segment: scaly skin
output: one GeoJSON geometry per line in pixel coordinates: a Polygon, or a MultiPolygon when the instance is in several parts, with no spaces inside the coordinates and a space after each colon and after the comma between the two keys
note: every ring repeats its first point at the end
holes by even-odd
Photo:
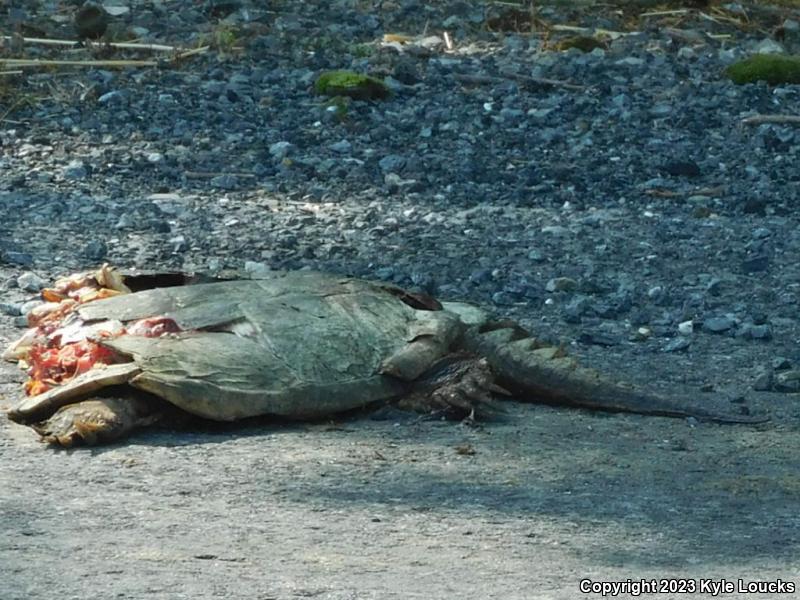
{"type": "Polygon", "coordinates": [[[463,343],[467,350],[486,358],[496,374],[498,383],[520,400],[581,407],[587,409],[671,417],[693,417],[700,420],[722,423],[764,423],[769,418],[716,413],[688,403],[640,390],[628,385],[611,381],[595,370],[581,366],[573,359],[565,355],[563,349],[541,344],[519,327],[501,322],[468,332],[463,343]]]}

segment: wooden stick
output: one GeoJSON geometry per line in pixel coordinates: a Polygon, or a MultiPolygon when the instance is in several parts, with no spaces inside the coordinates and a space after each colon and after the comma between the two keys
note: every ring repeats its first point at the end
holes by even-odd
{"type": "Polygon", "coordinates": [[[65,66],[110,67],[122,67],[131,66],[135,67],[144,66],[158,66],[158,61],[124,60],[87,60],[83,61],[75,60],[50,60],[28,59],[0,59],[0,66],[13,67],[65,66]]]}
{"type": "Polygon", "coordinates": [[[182,59],[199,54],[207,52],[210,48],[210,46],[204,46],[189,50],[188,50],[179,54],[174,57],[177,60],[182,59]]]}
{"type": "Polygon", "coordinates": [[[648,12],[639,14],[639,17],[669,16],[684,15],[688,14],[690,12],[689,9],[679,9],[675,10],[668,10],[648,12]]]}
{"type": "Polygon", "coordinates": [[[547,86],[560,87],[571,90],[578,91],[584,91],[588,89],[587,87],[559,80],[544,78],[533,77],[515,74],[508,74],[507,77],[510,77],[524,83],[536,86],[547,86]]]}
{"type": "Polygon", "coordinates": [[[7,116],[12,113],[15,109],[25,101],[25,97],[19,97],[0,117],[0,123],[4,122],[7,116]]]}
{"type": "Polygon", "coordinates": [[[622,32],[597,28],[599,29],[566,25],[554,24],[549,26],[549,29],[556,31],[571,32],[583,35],[590,35],[594,34],[599,35],[605,35],[612,39],[618,39],[618,38],[639,33],[638,31],[622,32]]]}
{"type": "Polygon", "coordinates": [[[19,70],[12,70],[10,71],[0,71],[0,75],[18,75],[23,74],[23,71],[19,70]]]}
{"type": "Polygon", "coordinates": [[[700,11],[699,14],[701,18],[711,21],[715,23],[720,24],[720,19],[730,22],[739,23],[739,21],[725,17],[720,16],[716,18],[713,16],[704,12],[700,11]]]}
{"type": "Polygon", "coordinates": [[[509,79],[514,79],[522,83],[537,86],[547,86],[560,87],[577,91],[583,91],[587,89],[586,87],[559,80],[532,77],[515,74],[505,74],[504,77],[499,77],[465,74],[455,74],[455,78],[463,83],[472,84],[496,84],[501,83],[509,79]]]}
{"type": "Polygon", "coordinates": [[[255,178],[258,176],[252,173],[238,172],[214,172],[192,171],[187,171],[183,174],[189,179],[201,179],[212,178],[223,175],[230,175],[241,178],[255,178]]]}
{"type": "Polygon", "coordinates": [[[451,37],[449,33],[450,32],[444,31],[443,34],[444,41],[447,51],[452,51],[454,47],[454,45],[451,37]]]}
{"type": "MultiPolygon", "coordinates": [[[[157,44],[147,44],[132,42],[116,42],[102,43],[102,42],[95,45],[105,46],[105,45],[116,48],[131,49],[171,52],[178,51],[183,51],[186,49],[172,46],[157,44]]],[[[45,38],[31,38],[23,37],[23,41],[27,43],[44,45],[65,46],[74,46],[79,43],[74,40],[51,39],[45,38]]],[[[2,36],[0,39],[8,41],[12,41],[12,36],[2,36]]]]}
{"type": "Polygon", "coordinates": [[[800,116],[796,115],[764,114],[747,117],[740,122],[745,125],[776,124],[783,124],[800,125],[800,116]]]}

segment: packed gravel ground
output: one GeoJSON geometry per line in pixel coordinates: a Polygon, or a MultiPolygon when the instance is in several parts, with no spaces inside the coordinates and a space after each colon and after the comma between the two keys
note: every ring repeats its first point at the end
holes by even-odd
{"type": "MultiPolygon", "coordinates": [[[[641,597],[684,598],[675,588],[712,598],[707,582],[726,578],[737,589],[721,597],[776,598],[794,594],[738,592],[739,582],[800,582],[800,404],[800,232],[798,225],[800,131],[790,125],[746,123],[756,114],[799,114],[798,86],[734,85],[723,74],[727,64],[758,51],[799,51],[798,14],[762,5],[674,3],[649,16],[613,8],[540,8],[531,33],[529,13],[500,3],[336,0],[328,2],[121,1],[106,36],[209,50],[171,61],[172,53],[35,44],[18,36],[72,39],[72,3],[48,1],[0,4],[0,30],[19,34],[4,40],[3,57],[61,60],[158,59],[159,66],[24,68],[24,75],[0,75],[0,343],[14,340],[37,289],[53,276],[106,262],[122,266],[247,273],[310,267],[386,280],[451,299],[468,300],[519,320],[546,339],[562,341],[581,360],[619,378],[733,412],[770,415],[772,421],[759,426],[722,426],[689,420],[601,414],[513,403],[505,420],[474,427],[401,416],[308,424],[261,424],[232,429],[142,432],[125,443],[95,450],[53,451],[38,443],[32,431],[0,419],[0,596],[3,600],[145,598],[600,598],[579,590],[579,582],[655,579],[667,588],[641,597]],[[314,79],[326,69],[351,69],[385,78],[393,94],[385,101],[329,101],[312,93],[314,79]],[[557,46],[579,26],[618,32],[589,54],[557,46]]],[[[24,373],[7,364],[0,373],[4,409],[14,404],[24,373]]]]}

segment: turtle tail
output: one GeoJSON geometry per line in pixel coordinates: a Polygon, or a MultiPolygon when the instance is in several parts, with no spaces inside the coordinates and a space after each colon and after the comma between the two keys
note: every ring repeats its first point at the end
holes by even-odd
{"type": "Polygon", "coordinates": [[[637,389],[631,386],[610,380],[595,370],[581,366],[560,348],[539,342],[518,325],[508,322],[494,322],[467,331],[463,344],[466,350],[487,359],[496,375],[498,384],[509,391],[515,398],[549,404],[573,406],[612,412],[623,412],[672,417],[693,417],[699,420],[723,423],[759,423],[767,421],[768,417],[724,414],[693,405],[688,402],[637,389]]]}

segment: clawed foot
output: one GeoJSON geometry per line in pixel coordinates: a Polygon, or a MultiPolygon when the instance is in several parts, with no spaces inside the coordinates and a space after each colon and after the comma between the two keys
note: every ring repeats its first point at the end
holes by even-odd
{"type": "Polygon", "coordinates": [[[126,436],[134,428],[151,424],[159,419],[159,414],[153,411],[152,405],[147,399],[132,397],[107,397],[90,399],[63,407],[47,420],[32,425],[44,442],[66,448],[78,445],[92,445],[109,442],[126,436]]]}
{"type": "Polygon", "coordinates": [[[449,418],[463,419],[467,422],[474,422],[476,418],[491,417],[503,412],[493,398],[493,394],[510,395],[506,390],[494,383],[494,374],[486,360],[462,355],[452,355],[442,359],[436,363],[416,382],[410,394],[398,402],[399,407],[427,413],[433,412],[441,414],[449,418]]]}

